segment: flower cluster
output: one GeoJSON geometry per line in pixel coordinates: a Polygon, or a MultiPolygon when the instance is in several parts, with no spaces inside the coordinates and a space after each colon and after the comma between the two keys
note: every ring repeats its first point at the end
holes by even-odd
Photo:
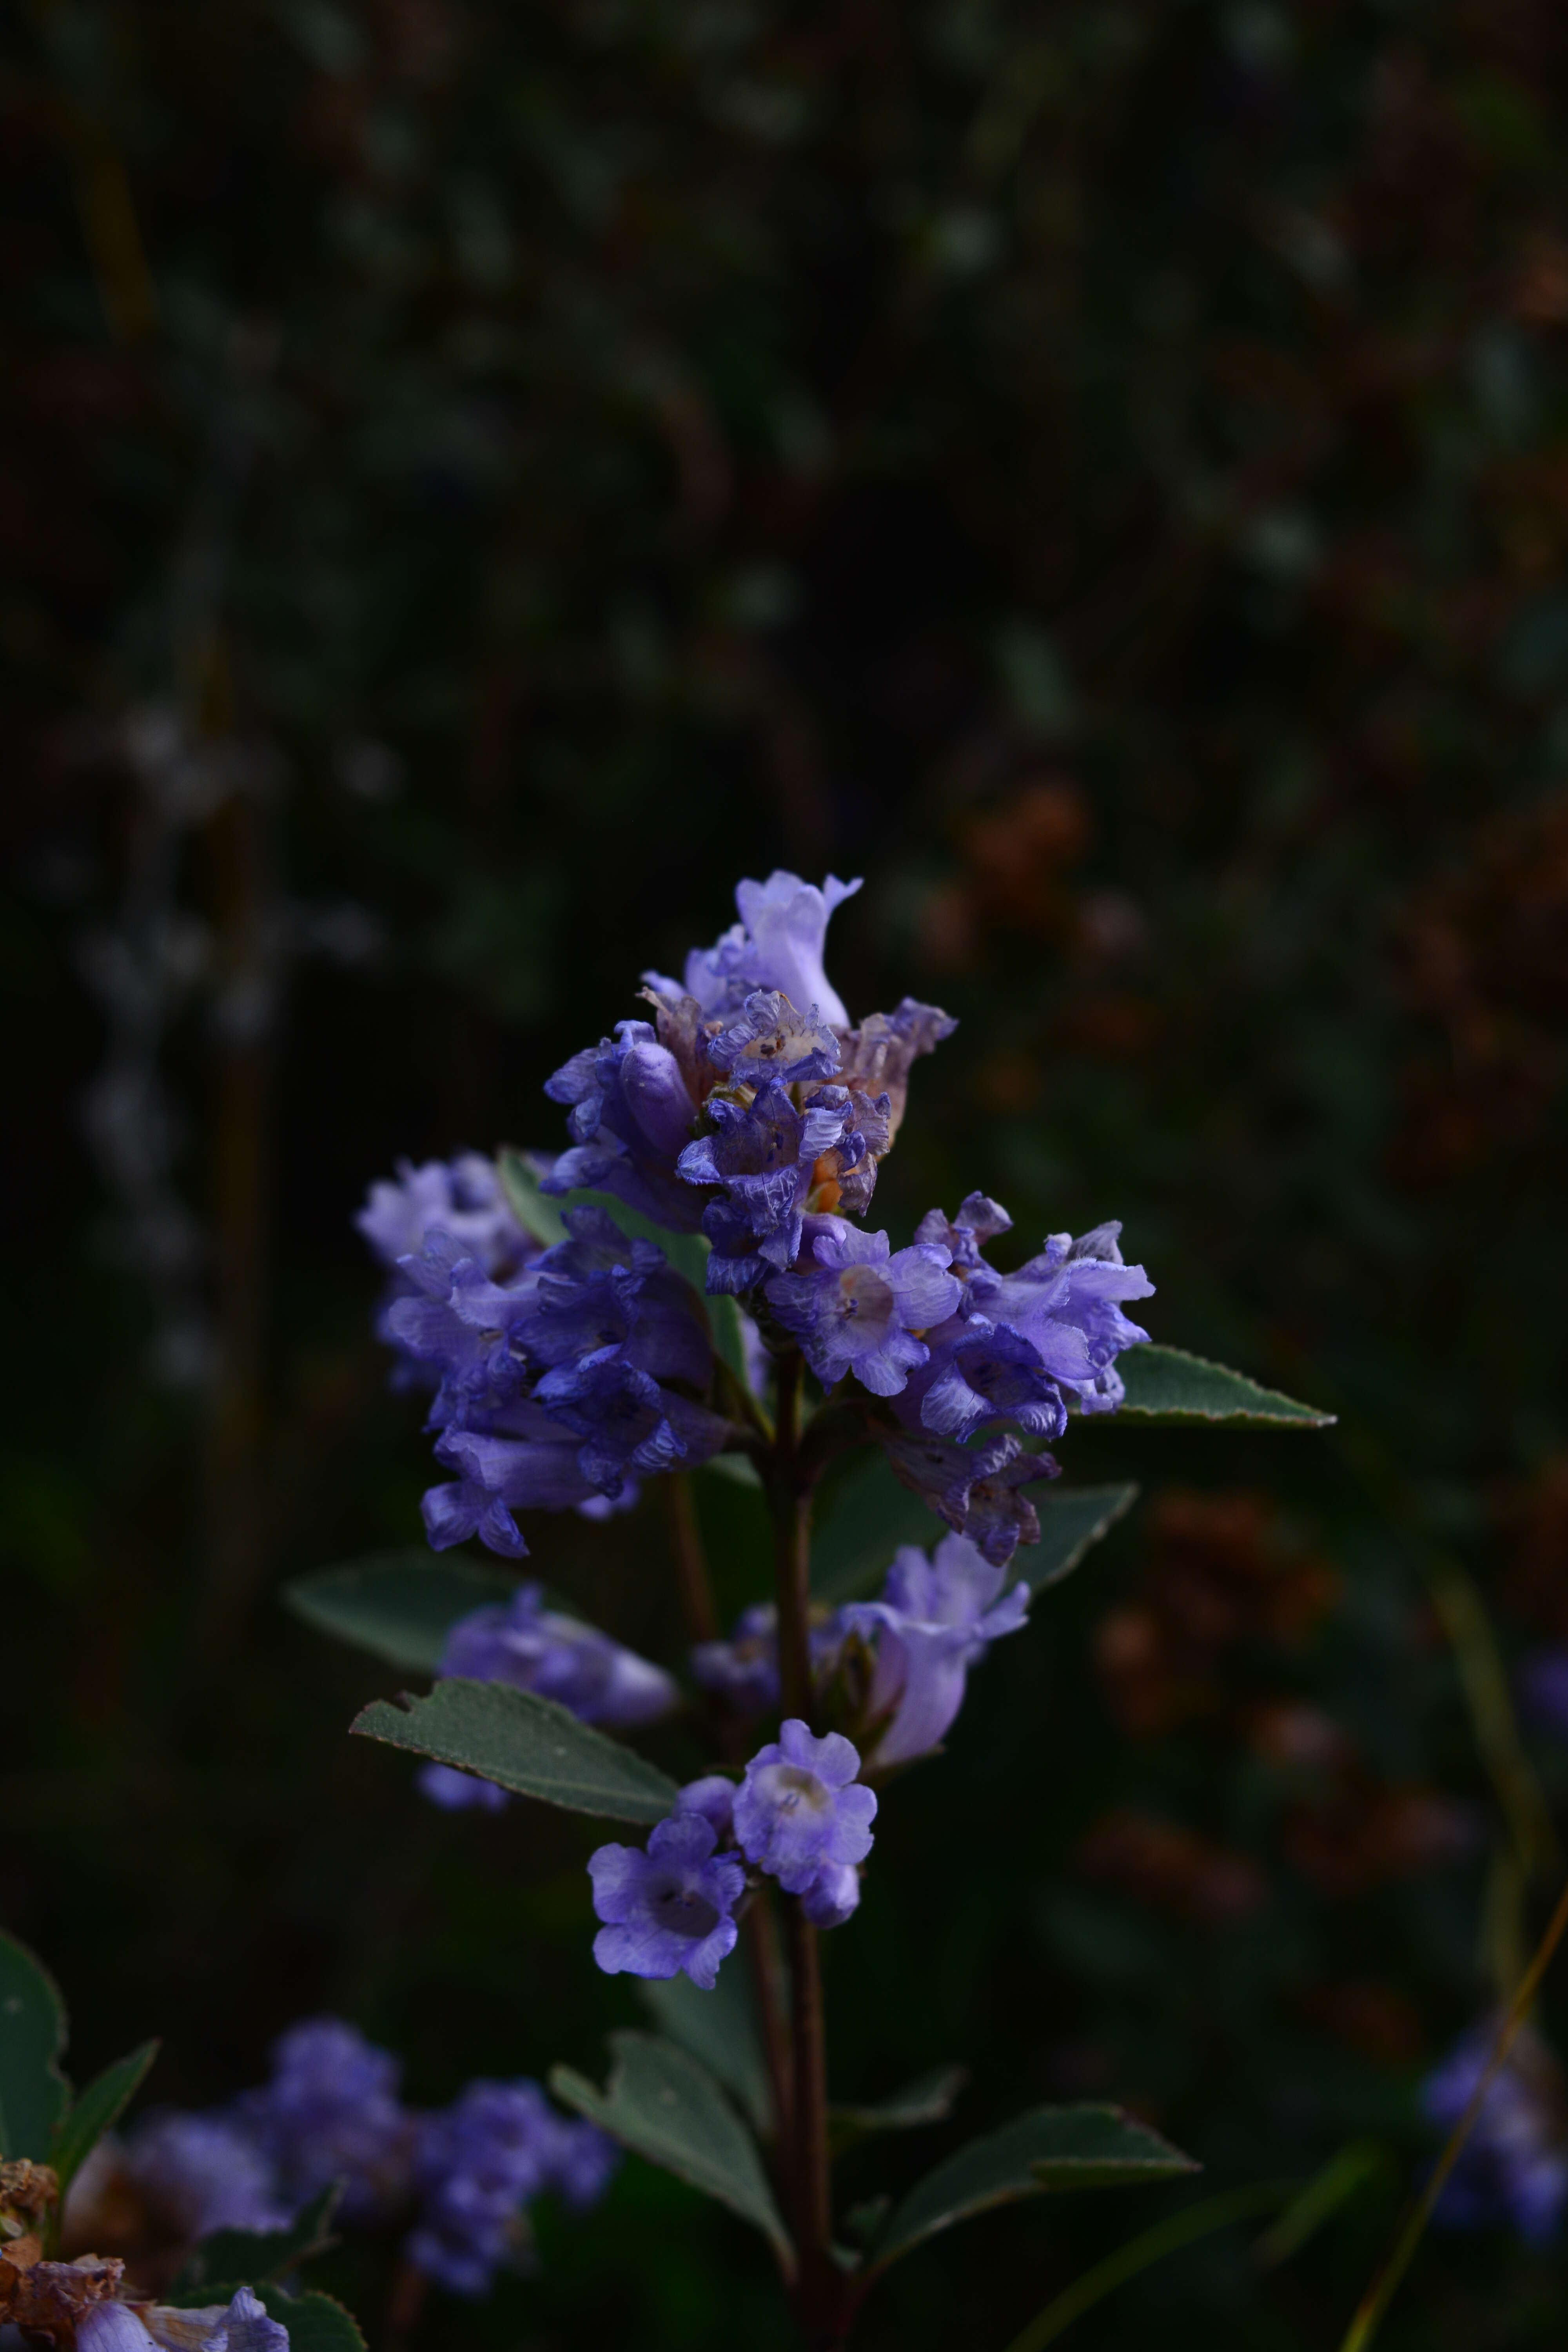
{"type": "MultiPolygon", "coordinates": [[[[545,1606],[540,1586],[524,1583],[509,1602],[483,1607],[458,1620],[447,1636],[440,1675],[503,1684],[549,1698],[587,1723],[626,1729],[658,1721],[679,1703],[679,1688],[668,1673],[592,1627],[545,1606]]],[[[420,1771],[424,1794],[450,1810],[470,1806],[500,1811],[509,1800],[497,1783],[433,1762],[420,1771]]]]}
{"type": "Polygon", "coordinates": [[[737,1906],[758,1874],[773,1876],[785,1891],[798,1895],[815,1926],[834,1927],[850,1917],[859,1900],[858,1868],[870,1851],[878,1799],[858,1779],[861,1759],[851,1741],[836,1732],[816,1738],[804,1720],[786,1718],[778,1741],[764,1745],[750,1760],[738,1788],[723,1775],[710,1775],[685,1789],[676,1811],[651,1832],[646,1851],[614,1843],[600,1848],[588,1862],[595,1913],[604,1924],[595,1940],[595,1959],[604,1971],[665,1979],[682,1972],[703,1990],[712,1990],[720,1965],[738,1941],[737,1906]]]}
{"type": "MultiPolygon", "coordinates": [[[[526,2242],[526,2209],[538,2195],[552,2190],[575,2210],[584,2210],[604,2191],[619,2158],[614,2144],[590,2124],[561,2116],[534,2083],[474,2083],[447,2109],[422,2112],[406,2107],[399,2097],[399,2063],[341,2021],[324,2018],[296,2024],[275,2045],[270,2080],[215,2114],[155,2114],[135,2129],[118,2154],[119,2169],[165,2235],[190,2244],[221,2226],[261,2230],[283,2227],[321,2188],[341,2183],[342,2219],[369,2226],[414,2216],[405,2252],[414,2266],[461,2295],[477,2296],[526,2242]]],[[[112,2184],[82,2177],[87,2201],[112,2192],[112,2184]]],[[[230,2335],[228,2352],[252,2352],[251,2338],[230,2335]]],[[[257,2336],[253,2352],[268,2352],[271,2339],[257,2336]]]]}
{"type": "MultiPolygon", "coordinates": [[[[1123,1395],[1116,1357],[1148,1336],[1123,1310],[1152,1290],[1141,1267],[1123,1264],[1117,1224],[1047,1238],[1041,1252],[1013,1273],[999,1272],[982,1253],[1012,1222],[994,1201],[972,1192],[953,1218],[931,1211],[906,1248],[859,1224],[903,1116],[913,1064],[952,1033],[949,1015],[911,1000],[854,1024],[825,971],[826,933],[832,912],[860,886],[778,873],[737,887],[738,922],[710,950],[692,950],[682,979],[644,975],[654,1020],[632,1019],[556,1070],[544,1090],[568,1111],[569,1145],[540,1179],[547,1194],[600,1193],[674,1234],[704,1237],[707,1292],[737,1297],[778,1345],[795,1344],[825,1388],[849,1380],[884,1405],[874,1427],[898,1475],[997,1566],[1039,1532],[1024,1489],[1058,1470],[1041,1445],[1061,1436],[1070,1412],[1110,1411],[1123,1395]]],[[[542,1250],[517,1225],[486,1163],[466,1157],[374,1186],[359,1224],[396,1278],[380,1328],[429,1388],[437,1459],[455,1475],[425,1496],[426,1529],[437,1549],[474,1537],[512,1558],[526,1550],[513,1514],[520,1508],[600,1508],[632,1498],[639,1477],[705,1461],[737,1436],[713,1402],[714,1358],[701,1303],[653,1241],[628,1241],[602,1207],[567,1208],[568,1240],[542,1250]]]]}
{"type": "MultiPolygon", "coordinates": [[[[1539,2038],[1528,2026],[1518,2034],[1508,2060],[1491,2082],[1455,2169],[1444,2188],[1435,2212],[1437,2221],[1459,2228],[1507,2225],[1535,2244],[1554,2237],[1568,2206],[1568,2120],[1560,2070],[1539,2038]]],[[[1429,2119],[1447,2133],[1467,2109],[1488,2063],[1498,2027],[1493,2018],[1469,2032],[1424,2084],[1423,2103],[1429,2119]]]]}
{"type": "MultiPolygon", "coordinates": [[[[1021,1580],[1004,1593],[1004,1570],[966,1538],[950,1533],[929,1555],[912,1545],[899,1548],[878,1601],[848,1604],[820,1617],[811,1629],[810,1652],[816,1697],[825,1710],[842,1712],[869,1769],[885,1769],[929,1753],[940,1744],[962,1706],[968,1672],[994,1640],[1020,1629],[1027,1619],[1028,1585],[1021,1580]]],[[[778,1703],[779,1684],[774,1611],[761,1606],[743,1612],[731,1641],[702,1643],[692,1651],[692,1673],[706,1689],[738,1714],[761,1714],[778,1703]]]]}
{"type": "Polygon", "coordinates": [[[638,1475],[709,1459],[730,1437],[729,1424],[700,1401],[711,1379],[712,1353],[701,1303],[653,1243],[626,1239],[605,1212],[585,1206],[565,1212],[568,1239],[522,1257],[502,1279],[494,1278],[486,1255],[438,1223],[395,1262],[402,1290],[384,1309],[382,1331],[435,1391],[426,1425],[437,1433],[436,1457],[457,1477],[426,1492],[423,1514],[431,1543],[440,1549],[476,1535],[493,1550],[516,1558],[527,1550],[512,1514],[519,1508],[561,1508],[635,1500],[638,1475]]]}

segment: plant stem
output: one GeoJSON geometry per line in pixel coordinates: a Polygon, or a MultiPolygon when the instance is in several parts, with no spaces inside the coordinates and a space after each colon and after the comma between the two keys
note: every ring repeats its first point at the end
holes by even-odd
{"type": "Polygon", "coordinates": [[[669,1504],[672,1545],[679,1600],[688,1640],[694,1643],[717,1639],[720,1629],[707,1567],[707,1560],[689,1475],[678,1472],[665,1480],[669,1504]]]}
{"type": "Polygon", "coordinates": [[[804,1363],[799,1351],[791,1349],[777,1358],[777,1416],[771,1496],[775,1534],[775,1579],[781,1689],[784,1716],[811,1720],[812,1702],[809,1649],[809,1555],[810,1493],[800,1463],[801,1405],[804,1363]]]}
{"type": "MultiPolygon", "coordinates": [[[[769,1888],[761,1888],[744,1916],[743,1928],[773,2105],[775,2144],[781,2173],[787,2174],[794,2161],[794,2112],[791,2044],[786,2012],[786,1998],[777,1923],[769,1888]]],[[[782,2196],[786,2208],[793,2200],[793,2189],[787,2178],[782,2183],[782,2196]]]]}
{"type": "Polygon", "coordinates": [[[785,1902],[790,1963],[795,2104],[795,2222],[800,2265],[800,2315],[812,2345],[833,2345],[840,2339],[835,2315],[842,2298],[831,2252],[831,2192],[827,2126],[825,2031],[816,1931],[805,1916],[797,1898],[785,1902]]]}

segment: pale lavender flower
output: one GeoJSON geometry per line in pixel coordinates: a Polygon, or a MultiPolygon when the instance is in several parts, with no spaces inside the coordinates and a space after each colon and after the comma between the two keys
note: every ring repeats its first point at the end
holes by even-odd
{"type": "Polygon", "coordinates": [[[902,1389],[911,1370],[927,1361],[928,1349],[915,1334],[952,1316],[960,1295],[959,1284],[947,1270],[948,1252],[939,1245],[921,1243],[893,1254],[886,1233],[867,1234],[837,1217],[814,1217],[806,1259],[799,1272],[777,1274],[765,1284],[764,1296],[777,1321],[798,1338],[811,1369],[826,1387],[851,1370],[863,1386],[879,1395],[891,1396],[902,1389]]]}
{"type": "Polygon", "coordinates": [[[1027,1339],[1037,1349],[1042,1369],[1088,1412],[1113,1410],[1125,1391],[1113,1360],[1120,1350],[1148,1340],[1149,1334],[1121,1313],[1121,1303],[1153,1295],[1142,1267],[1124,1265],[1119,1245],[1121,1224],[1113,1220],[1074,1240],[1067,1233],[1048,1236],[1042,1253],[1013,1275],[1002,1276],[978,1269],[970,1280],[967,1296],[971,1309],[1027,1339]]]}
{"type": "Polygon", "coordinates": [[[644,974],[648,984],[666,995],[689,994],[707,1013],[728,1013],[742,1007],[747,995],[758,991],[781,991],[799,1011],[814,1006],[832,1027],[847,1026],[847,1010],[826,979],[823,958],[827,923],[836,908],[862,887],[859,879],[845,884],[829,875],[820,889],[784,871],[775,870],[763,884],[749,880],[738,884],[735,901],[742,919],[709,950],[692,950],[686,961],[684,986],[653,973],[644,974]]]}
{"type": "Polygon", "coordinates": [[[679,1811],[699,1812],[710,1822],[721,1844],[733,1843],[733,1809],[737,1784],[725,1774],[714,1773],[703,1776],[684,1786],[679,1791],[679,1811]]]}
{"type": "Polygon", "coordinates": [[[518,1223],[507,1203],[494,1163],[478,1153],[462,1153],[448,1161],[430,1161],[416,1167],[405,1160],[397,1162],[397,1180],[373,1182],[364,1207],[355,1214],[354,1223],[384,1265],[395,1268],[404,1257],[422,1252],[436,1231],[446,1234],[492,1276],[530,1255],[535,1245],[518,1223]]]}
{"type": "Polygon", "coordinates": [[[737,1017],[707,1037],[708,1057],[731,1086],[760,1088],[773,1083],[785,1086],[809,1081],[819,1082],[834,1077],[840,1065],[840,1046],[832,1030],[817,1013],[815,1004],[796,1007],[784,992],[761,991],[750,996],[737,1017]]]}
{"type": "Polygon", "coordinates": [[[555,1701],[584,1721],[625,1728],[658,1721],[679,1703],[679,1686],[664,1670],[582,1622],[545,1606],[541,1587],[525,1583],[507,1602],[487,1605],[458,1620],[447,1634],[439,1669],[443,1675],[504,1684],[555,1701]]]}
{"type": "Polygon", "coordinates": [[[960,1710],[968,1671],[993,1641],[1020,1629],[1027,1619],[1028,1586],[1021,1580],[1003,1596],[1003,1568],[993,1564],[965,1538],[950,1533],[929,1557],[914,1546],[900,1548],[889,1572],[881,1601],[848,1605],[842,1613],[845,1624],[875,1645],[875,1664],[866,1709],[868,1719],[889,1718],[868,1759],[884,1768],[926,1754],[938,1745],[960,1710]]]}
{"type": "Polygon", "coordinates": [[[819,1929],[832,1929],[846,1923],[858,1906],[861,1890],[859,1871],[851,1864],[829,1864],[818,1872],[801,1895],[802,1908],[807,1919],[819,1929]]]}
{"type": "Polygon", "coordinates": [[[287,2327],[268,2314],[266,2306],[250,2286],[240,2285],[226,2307],[213,2306],[181,2314],[184,2320],[211,2318],[211,2326],[200,2340],[199,2352],[289,2352],[289,2339],[287,2327]]]}
{"type": "Polygon", "coordinates": [[[735,1833],[748,1859],[778,1879],[787,1892],[801,1894],[828,1867],[858,1864],[868,1853],[874,1839],[870,1825],[879,1807],[874,1792],[858,1782],[860,1759],[851,1741],[836,1733],[815,1738],[805,1721],[793,1717],[783,1723],[779,1742],[765,1744],[749,1762],[734,1804],[735,1833]]]}
{"type": "Polygon", "coordinates": [[[137,2315],[121,2302],[108,2300],[89,2305],[78,2322],[74,2339],[79,2352],[156,2352],[155,2341],[137,2315]]]}
{"type": "Polygon", "coordinates": [[[509,1792],[496,1783],[469,1772],[439,1762],[427,1762],[416,1773],[416,1784],[424,1797],[447,1811],[471,1810],[495,1811],[505,1810],[510,1802],[509,1792]]]}
{"type": "Polygon", "coordinates": [[[709,1291],[742,1291],[793,1264],[801,1244],[803,1220],[820,1156],[845,1144],[851,1129],[851,1107],[844,1089],[823,1087],[801,1110],[783,1086],[769,1083],[744,1105],[714,1097],[707,1107],[711,1130],[687,1147],[677,1165],[689,1185],[721,1188],[723,1198],[710,1198],[702,1214],[702,1228],[712,1246],[705,1280],[709,1291]]]}
{"type": "Polygon", "coordinates": [[[699,1811],[678,1811],[654,1827],[646,1851],[613,1843],[598,1849],[588,1863],[595,1915],[605,1923],[595,1938],[594,1959],[605,1973],[627,1972],[647,1979],[668,1979],[682,1971],[702,1990],[712,1990],[721,1962],[734,1947],[739,1930],[731,1913],[744,1887],[744,1871],[737,1860],[715,1853],[719,1838],[711,1822],[699,1811]]]}
{"type": "Polygon", "coordinates": [[[675,1163],[690,1136],[699,1104],[689,1089],[680,1064],[646,1021],[627,1020],[617,1024],[616,1039],[581,1052],[555,1072],[543,1088],[548,1097],[569,1108],[568,1129],[574,1142],[542,1181],[545,1192],[559,1194],[580,1189],[605,1191],[673,1230],[694,1231],[701,1207],[675,1176],[675,1163]]]}
{"type": "Polygon", "coordinates": [[[148,2116],[131,2136],[124,2155],[126,2168],[142,2192],[180,2237],[194,2242],[222,2227],[262,2231],[285,2227],[294,2210],[279,2197],[272,2162],[240,2123],[222,2114],[167,2112],[148,2116]]]}

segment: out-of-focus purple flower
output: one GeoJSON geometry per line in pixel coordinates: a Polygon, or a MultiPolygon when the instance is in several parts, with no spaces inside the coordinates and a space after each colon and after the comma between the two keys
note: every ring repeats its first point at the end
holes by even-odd
{"type": "Polygon", "coordinates": [[[469,2084],[451,2107],[420,2119],[412,2168],[421,2218],[406,2242],[406,2255],[415,2267],[459,2295],[474,2299],[489,2292],[496,2272],[521,2247],[523,2208],[551,2182],[559,2123],[541,2091],[532,2082],[500,2083],[481,2080],[469,2084]]]}
{"type": "MultiPolygon", "coordinates": [[[[780,1688],[777,1652],[776,1609],[772,1602],[747,1607],[737,1620],[731,1639],[695,1644],[690,1653],[691,1671],[700,1685],[739,1714],[763,1713],[778,1705],[780,1688]]],[[[842,1643],[842,1629],[837,1613],[815,1617],[809,1630],[809,1649],[814,1679],[824,1680],[833,1672],[842,1643]]]]}
{"type": "Polygon", "coordinates": [[[679,1792],[679,1811],[700,1812],[710,1823],[721,1844],[733,1843],[733,1811],[736,1785],[726,1774],[715,1773],[701,1777],[684,1786],[679,1792]]]}
{"type": "Polygon", "coordinates": [[[881,1437],[885,1452],[897,1477],[932,1508],[955,1533],[965,1534],[993,1566],[1004,1567],[1020,1543],[1030,1544],[1039,1539],[1039,1522],[1033,1507],[1019,1488],[1059,1474],[1059,1465],[1049,1454],[1026,1452],[1016,1438],[1004,1434],[979,1444],[958,1444],[934,1437],[889,1431],[881,1437]]]}
{"type": "Polygon", "coordinates": [[[765,1297],[777,1321],[798,1338],[813,1372],[827,1387],[849,1371],[871,1392],[889,1397],[903,1388],[910,1371],[927,1361],[928,1348],[913,1333],[950,1318],[961,1296],[958,1283],[947,1271],[946,1249],[921,1243],[893,1254],[886,1233],[867,1234],[835,1216],[813,1219],[808,1270],[775,1275],[765,1284],[765,1297]]]}
{"type": "Polygon", "coordinates": [[[1568,1738],[1568,1647],[1549,1647],[1537,1650],[1523,1658],[1518,1672],[1518,1685],[1522,1707],[1531,1719],[1544,1730],[1568,1738]]]}
{"type": "Polygon", "coordinates": [[[293,2210],[279,2198],[272,2164],[253,2137],[236,2121],[220,2114],[168,2112],[152,2116],[138,2126],[124,2148],[125,2169],[177,2236],[194,2242],[218,2229],[273,2230],[286,2225],[293,2210]]]}
{"type": "Polygon", "coordinates": [[[491,1277],[530,1255],[535,1245],[519,1224],[507,1203],[494,1163],[478,1153],[462,1153],[448,1161],[430,1161],[416,1167],[405,1160],[397,1163],[397,1180],[373,1182],[364,1207],[355,1214],[354,1223],[385,1266],[395,1267],[403,1257],[421,1253],[434,1232],[445,1233],[491,1277]]]}
{"type": "Polygon", "coordinates": [[[819,1871],[801,1895],[802,1908],[807,1919],[819,1929],[831,1929],[846,1923],[858,1908],[860,1898],[860,1872],[852,1864],[830,1864],[819,1871]]]}
{"type": "Polygon", "coordinates": [[[571,2211],[585,2212],[600,2200],[619,2167],[622,2153],[616,2143],[585,2118],[555,2119],[551,2185],[571,2211]]]}
{"type": "Polygon", "coordinates": [[[579,1188],[607,1192],[669,1229],[696,1231],[702,1206],[674,1176],[675,1161],[689,1140],[700,1097],[693,1098],[679,1062],[644,1020],[617,1023],[616,1037],[576,1055],[547,1081],[544,1092],[567,1108],[573,1144],[542,1181],[544,1192],[560,1195],[579,1188]]]}
{"type": "Polygon", "coordinates": [[[1026,1619],[1029,1589],[1024,1581],[1002,1595],[1003,1568],[993,1564],[966,1538],[950,1533],[930,1557],[913,1546],[900,1548],[889,1572],[880,1601],[847,1605],[842,1613],[846,1624],[875,1645],[875,1665],[866,1709],[869,1720],[889,1717],[868,1760],[888,1767],[927,1753],[938,1745],[960,1710],[968,1670],[992,1641],[1021,1629],[1026,1619]]]}
{"type": "MultiPolygon", "coordinates": [[[[1457,2228],[1510,2224],[1531,2243],[1542,2243],[1556,2235],[1568,2202],[1568,2129],[1560,2070],[1538,2036],[1527,2026],[1518,2034],[1507,2062],[1490,2085],[1458,2163],[1439,2198],[1434,2219],[1457,2228]]],[[[1468,2105],[1487,2064],[1498,2029],[1495,2018],[1474,2028],[1427,2078],[1421,2095],[1426,2115],[1444,2132],[1451,2130],[1468,2105]]]]}
{"type": "Polygon", "coordinates": [[[345,2183],[342,2210],[345,2219],[370,2221],[395,2209],[407,2195],[414,2126],[398,2100],[399,2062],[342,2021],[324,2017],[294,2025],[274,2043],[269,2084],[241,2097],[236,2115],[271,2159],[285,2200],[296,2207],[336,2179],[345,2183]]]}
{"type": "Polygon", "coordinates": [[[510,1802],[509,1792],[494,1782],[443,1763],[428,1762],[416,1774],[416,1785],[426,1799],[447,1811],[472,1810],[496,1811],[505,1810],[510,1802]]]}
{"type": "Polygon", "coordinates": [[[596,1851],[588,1863],[595,1914],[604,1924],[594,1941],[594,1959],[605,1973],[627,1972],[646,1979],[668,1979],[682,1971],[702,1989],[712,1990],[720,1964],[737,1941],[738,1930],[732,1913],[744,1886],[744,1871],[737,1860],[715,1853],[719,1840],[711,1821],[700,1812],[681,1811],[654,1826],[647,1851],[609,1843],[596,1851]]]}
{"type": "Polygon", "coordinates": [[[776,1878],[787,1892],[801,1894],[826,1869],[858,1864],[868,1853],[874,1839],[870,1825],[878,1808],[875,1793],[857,1781],[860,1759],[853,1744],[838,1733],[815,1738],[805,1721],[793,1717],[783,1723],[779,1741],[763,1746],[749,1762],[734,1803],[735,1833],[747,1858],[776,1878]]]}
{"type": "Polygon", "coordinates": [[[769,1083],[747,1104],[713,1097],[707,1108],[713,1129],[686,1148],[678,1164],[681,1176],[691,1185],[721,1187],[723,1198],[709,1199],[701,1224],[712,1246],[706,1275],[709,1291],[742,1291],[793,1264],[801,1243],[803,1220],[819,1156],[845,1145],[851,1129],[849,1099],[840,1087],[820,1087],[802,1111],[784,1087],[769,1083]]]}
{"type": "Polygon", "coordinates": [[[743,1007],[746,997],[758,991],[781,991],[801,1013],[814,1006],[832,1027],[847,1026],[847,1010],[826,979],[823,958],[827,923],[835,908],[862,887],[859,879],[845,884],[829,875],[820,889],[784,871],[775,870],[763,884],[745,879],[736,887],[736,904],[742,919],[709,950],[693,950],[687,959],[683,986],[651,972],[644,976],[649,985],[666,995],[689,994],[705,1013],[729,1014],[743,1007]]]}
{"type": "Polygon", "coordinates": [[[679,1687],[665,1671],[584,1622],[545,1607],[540,1586],[521,1585],[509,1602],[482,1607],[456,1622],[447,1637],[440,1674],[505,1684],[556,1701],[584,1722],[626,1727],[658,1721],[679,1703],[679,1687]]]}

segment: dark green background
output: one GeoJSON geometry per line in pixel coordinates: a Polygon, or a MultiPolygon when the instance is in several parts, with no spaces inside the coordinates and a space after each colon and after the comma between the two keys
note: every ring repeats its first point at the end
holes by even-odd
{"type": "MultiPolygon", "coordinates": [[[[835,928],[834,976],[858,1012],[912,990],[963,1019],[917,1088],[877,1210],[893,1233],[977,1184],[1006,1200],[1024,1237],[1116,1214],[1159,1286],[1151,1327],[1340,1409],[1333,1437],[1078,1431],[1069,1476],[1139,1475],[1152,1499],[987,1665],[947,1754],[889,1797],[861,1917],[830,1947],[834,2084],[872,2096],[950,2057],[971,2062],[970,2130],[1045,2095],[1127,2098],[1231,2181],[1306,2172],[1357,2135],[1389,2150],[1390,2172],[1289,2265],[1265,2277],[1235,2231],[1151,2274],[1068,2340],[1329,2352],[1426,2147],[1414,2085],[1544,1916],[1556,1864],[1522,1892],[1431,1590],[1472,1577],[1507,1655],[1568,1625],[1563,1374],[1563,1015],[1568,1012],[1568,18],[1548,0],[784,6],[731,0],[156,5],[34,0],[6,32],[0,536],[7,703],[6,1096],[0,1916],[47,1953],[71,1999],[83,2070],[161,2031],[160,2095],[205,2102],[256,2079],[271,2033],[325,2004],[407,2054],[411,2095],[437,2100],[472,2073],[589,2068],[637,1996],[587,1967],[586,1829],[521,1807],[498,1822],[446,1820],[415,1801],[404,1763],[343,1738],[355,1706],[396,1681],[289,1621],[274,1592],[290,1572],[414,1535],[426,1447],[367,1334],[375,1281],[347,1220],[395,1155],[556,1138],[542,1078],[634,1005],[635,974],[722,927],[733,878],[779,864],[868,877],[835,928]],[[1327,1563],[1332,1596],[1300,1632],[1211,1643],[1184,1721],[1134,1737],[1089,1664],[1107,1612],[1203,1568],[1213,1513],[1173,1568],[1172,1487],[1270,1496],[1249,1558],[1327,1563]],[[1329,1761],[1271,1762],[1258,1708],[1290,1697],[1340,1727],[1329,1761]],[[1192,1832],[1172,1869],[1106,1865],[1105,1819],[1131,1812],[1192,1832]]],[[[433,2304],[422,2344],[707,2348],[786,2341],[759,2244],[673,2184],[635,2165],[590,2223],[547,2223],[544,2272],[473,2315],[433,2304]]],[[[1100,2252],[1178,2201],[1154,2190],[989,2219],[914,2257],[868,2309],[868,2347],[994,2347],[1100,2252]]],[[[1427,2248],[1385,2342],[1452,2352],[1558,2344],[1568,2311],[1559,2259],[1489,2238],[1427,2248]]],[[[676,1655],[658,1497],[627,1526],[531,1529],[538,1568],[628,1640],[676,1655]]],[[[382,2257],[362,2248],[338,2272],[375,2336],[382,2257]]],[[[719,1572],[739,1601],[753,1569],[715,1517],[719,1572]]],[[[957,2138],[887,2147],[898,2180],[957,2138]]]]}

